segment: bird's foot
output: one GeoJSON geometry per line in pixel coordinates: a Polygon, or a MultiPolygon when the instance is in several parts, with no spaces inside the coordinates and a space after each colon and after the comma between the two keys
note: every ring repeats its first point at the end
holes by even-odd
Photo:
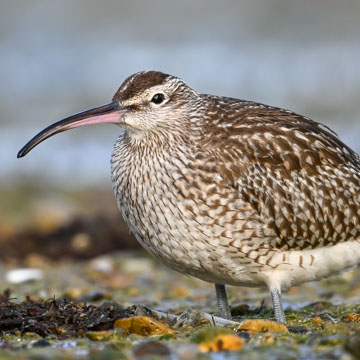
{"type": "Polygon", "coordinates": [[[179,328],[185,326],[190,326],[194,327],[199,326],[203,324],[209,323],[209,319],[204,316],[205,312],[195,309],[189,308],[185,310],[177,317],[177,319],[174,328],[179,328]]]}
{"type": "Polygon", "coordinates": [[[154,317],[154,310],[151,309],[145,306],[138,304],[134,305],[133,305],[125,310],[127,311],[126,316],[145,316],[154,317]]]}
{"type": "Polygon", "coordinates": [[[194,327],[207,323],[209,323],[214,326],[219,326],[232,325],[237,326],[241,323],[219,317],[199,310],[189,308],[184,311],[179,315],[172,314],[159,311],[151,309],[147,307],[140,305],[134,305],[129,308],[129,316],[148,316],[160,320],[167,322],[177,328],[188,325],[194,327]]]}
{"type": "Polygon", "coordinates": [[[196,309],[188,308],[179,315],[176,322],[174,326],[176,328],[187,325],[193,326],[193,327],[208,323],[215,326],[235,325],[239,325],[239,323],[234,321],[213,315],[196,309]]]}

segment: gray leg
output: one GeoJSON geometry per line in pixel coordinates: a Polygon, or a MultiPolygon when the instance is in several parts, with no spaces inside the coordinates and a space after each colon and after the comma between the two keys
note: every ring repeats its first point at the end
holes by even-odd
{"type": "Polygon", "coordinates": [[[272,288],[270,289],[273,305],[275,319],[276,321],[281,323],[286,324],[286,320],[282,304],[281,295],[280,291],[276,288],[272,288]]]}
{"type": "Polygon", "coordinates": [[[231,315],[230,310],[228,303],[227,297],[226,290],[224,285],[216,284],[215,285],[216,294],[217,298],[217,302],[218,308],[220,312],[220,316],[226,319],[232,320],[231,319],[231,315]]]}

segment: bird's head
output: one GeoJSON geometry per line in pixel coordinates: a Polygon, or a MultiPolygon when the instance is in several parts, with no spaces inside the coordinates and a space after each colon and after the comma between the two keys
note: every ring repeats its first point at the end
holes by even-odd
{"type": "Polygon", "coordinates": [[[193,111],[199,107],[200,99],[199,95],[189,87],[179,78],[159,72],[152,71],[137,73],[127,78],[120,87],[109,104],[104,105],[70,116],[51,125],[44,129],[27,143],[18,153],[18,157],[23,157],[32,149],[37,145],[46,139],[58,133],[78,127],[94,124],[105,123],[114,123],[124,128],[131,134],[138,136],[149,131],[155,131],[158,129],[174,129],[186,126],[186,122],[193,111]]]}

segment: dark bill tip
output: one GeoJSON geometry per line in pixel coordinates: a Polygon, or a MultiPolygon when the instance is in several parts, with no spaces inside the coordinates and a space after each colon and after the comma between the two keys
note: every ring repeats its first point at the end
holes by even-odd
{"type": "Polygon", "coordinates": [[[121,107],[118,101],[112,101],[111,103],[76,114],[61,120],[47,127],[30,140],[17,154],[17,158],[20,158],[24,156],[40,143],[50,137],[58,133],[78,127],[95,124],[106,123],[122,124],[122,116],[127,110],[121,107]]]}

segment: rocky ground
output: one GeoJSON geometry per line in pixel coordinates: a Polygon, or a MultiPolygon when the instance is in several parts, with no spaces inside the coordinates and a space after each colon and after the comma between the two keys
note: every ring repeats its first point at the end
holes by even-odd
{"type": "Polygon", "coordinates": [[[90,358],[94,359],[143,358],[154,356],[165,356],[170,359],[213,358],[215,352],[221,351],[221,358],[268,359],[323,358],[338,359],[350,359],[360,355],[360,339],[359,270],[312,285],[308,284],[298,288],[293,288],[284,296],[288,328],[272,322],[258,322],[257,319],[272,319],[270,300],[265,291],[257,289],[237,288],[230,287],[228,292],[233,316],[241,325],[231,325],[224,328],[211,326],[210,322],[204,321],[176,328],[174,319],[161,320],[150,309],[177,314],[188,308],[200,309],[212,313],[216,313],[214,289],[211,285],[167,270],[142,252],[121,252],[111,255],[104,255],[88,260],[54,261],[39,255],[32,255],[26,258],[23,264],[3,264],[1,268],[0,325],[0,359],[45,359],[49,358],[64,359],[90,358]]]}

